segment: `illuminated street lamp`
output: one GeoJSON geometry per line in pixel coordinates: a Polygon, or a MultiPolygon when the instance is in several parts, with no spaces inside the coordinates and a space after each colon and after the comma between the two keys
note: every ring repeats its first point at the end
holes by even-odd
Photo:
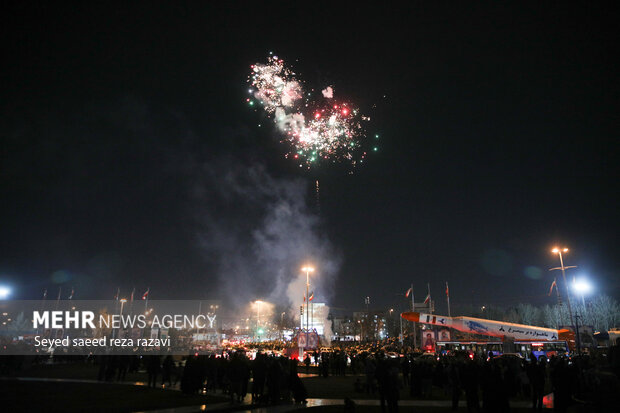
{"type": "MultiPolygon", "coordinates": [[[[309,302],[309,273],[314,271],[314,268],[310,266],[305,266],[300,269],[306,273],[306,292],[305,296],[306,306],[306,342],[308,338],[307,334],[309,327],[309,306],[308,308],[309,302]]],[[[303,346],[300,346],[299,355],[299,360],[303,360],[303,350],[304,350],[303,346]]],[[[303,331],[303,314],[301,322],[302,327],[299,334],[303,334],[302,329],[303,331]]]]}
{"type": "Polygon", "coordinates": [[[592,286],[589,282],[588,280],[581,278],[583,279],[574,280],[573,283],[573,289],[575,292],[580,294],[582,299],[582,303],[585,311],[585,300],[584,296],[592,291],[593,287],[592,286]]]}
{"type": "Polygon", "coordinates": [[[564,266],[562,253],[566,253],[570,250],[567,248],[557,248],[557,247],[552,250],[552,252],[558,254],[559,256],[561,266],[559,267],[551,268],[550,271],[555,270],[561,270],[562,275],[566,290],[567,298],[567,305],[569,312],[570,323],[574,326],[573,319],[571,304],[570,298],[569,287],[566,280],[565,274],[565,270],[571,268],[576,268],[576,266],[564,266]]]}
{"type": "Polygon", "coordinates": [[[308,332],[309,328],[309,274],[310,272],[314,272],[314,268],[309,266],[303,266],[301,270],[305,272],[307,280],[306,285],[306,293],[305,297],[306,305],[306,329],[308,332]]]}
{"type": "Polygon", "coordinates": [[[6,299],[10,296],[11,292],[11,290],[9,287],[5,286],[0,286],[0,300],[2,300],[6,299]]]}
{"type": "Polygon", "coordinates": [[[121,305],[120,313],[122,316],[123,312],[123,309],[124,305],[127,301],[127,299],[123,298],[124,299],[120,299],[121,305]]]}
{"type": "Polygon", "coordinates": [[[569,314],[570,322],[572,326],[576,333],[578,351],[580,354],[580,337],[578,329],[574,322],[571,305],[569,287],[567,281],[566,282],[565,270],[571,268],[576,268],[576,266],[565,266],[563,262],[563,257],[562,253],[566,253],[570,250],[567,248],[560,248],[556,247],[551,251],[559,255],[559,257],[561,266],[559,267],[551,268],[550,271],[555,270],[561,270],[563,281],[565,285],[567,297],[566,297],[569,314]]]}
{"type": "MultiPolygon", "coordinates": [[[[122,318],[124,304],[127,302],[127,299],[124,298],[119,300],[121,304],[120,311],[120,315],[122,318]]],[[[114,329],[113,330],[112,335],[113,333],[113,338],[116,338],[117,333],[117,329],[114,329]]],[[[120,330],[120,326],[118,329],[119,330],[120,330]]]]}

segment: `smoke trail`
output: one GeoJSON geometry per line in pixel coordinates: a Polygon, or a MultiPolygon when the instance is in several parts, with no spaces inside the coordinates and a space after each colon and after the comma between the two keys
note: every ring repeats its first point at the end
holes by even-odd
{"type": "Polygon", "coordinates": [[[325,235],[321,233],[321,227],[319,219],[308,206],[309,181],[274,178],[260,165],[247,166],[228,162],[221,162],[215,165],[211,164],[202,168],[204,180],[197,185],[195,193],[201,201],[201,221],[204,227],[200,234],[201,245],[207,255],[216,265],[221,298],[241,310],[250,301],[261,299],[290,308],[291,313],[299,317],[299,306],[304,296],[306,279],[299,269],[307,262],[317,269],[312,276],[311,283],[317,301],[327,302],[331,296],[335,277],[340,267],[340,258],[325,235]]]}

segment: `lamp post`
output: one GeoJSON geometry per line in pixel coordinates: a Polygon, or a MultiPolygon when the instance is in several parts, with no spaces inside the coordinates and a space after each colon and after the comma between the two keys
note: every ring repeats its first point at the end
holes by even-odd
{"type": "Polygon", "coordinates": [[[309,266],[303,266],[301,270],[305,272],[307,281],[306,284],[306,293],[305,297],[306,305],[306,331],[310,330],[309,329],[309,273],[314,271],[314,268],[309,266]]]}
{"type": "MultiPolygon", "coordinates": [[[[400,345],[402,346],[404,342],[403,329],[402,320],[402,316],[399,315],[400,332],[399,339],[400,345]]],[[[413,322],[413,348],[415,351],[416,328],[416,324],[417,323],[413,322]]],[[[411,285],[411,293],[410,293],[412,297],[411,302],[411,307],[412,305],[411,311],[415,311],[414,302],[414,298],[413,285],[411,285]]],[[[399,294],[395,294],[395,295],[407,298],[407,294],[397,293],[399,294]]],[[[399,309],[402,306],[399,302],[399,309]]]]}
{"type": "Polygon", "coordinates": [[[566,296],[567,305],[569,312],[570,323],[574,326],[572,312],[569,290],[565,275],[565,270],[571,268],[576,268],[576,266],[564,266],[563,261],[563,257],[562,252],[566,253],[570,250],[567,248],[563,248],[561,249],[556,247],[551,251],[559,255],[559,257],[561,266],[552,268],[551,267],[550,271],[555,270],[561,270],[562,275],[566,290],[567,298],[566,296]]]}
{"type": "Polygon", "coordinates": [[[565,285],[567,297],[566,296],[568,311],[569,309],[569,316],[571,325],[575,329],[576,333],[578,351],[580,354],[580,341],[579,332],[575,325],[572,312],[569,289],[566,279],[565,274],[565,270],[571,268],[576,268],[576,266],[565,266],[563,262],[563,257],[562,252],[566,253],[570,250],[567,248],[560,248],[556,247],[551,251],[559,255],[559,257],[561,266],[550,269],[550,271],[555,270],[561,270],[563,281],[565,285]]]}
{"type": "MultiPolygon", "coordinates": [[[[123,309],[124,305],[127,301],[127,299],[123,298],[119,300],[121,304],[120,311],[120,315],[122,319],[123,312],[123,309]]],[[[113,332],[113,338],[116,338],[116,329],[114,329],[113,332]]],[[[120,331],[120,326],[119,329],[120,331]]]]}
{"type": "MultiPolygon", "coordinates": [[[[309,273],[314,271],[314,268],[310,266],[305,266],[300,269],[306,273],[306,292],[305,296],[306,306],[306,334],[305,338],[307,343],[308,337],[308,331],[309,325],[308,327],[309,319],[309,305],[308,307],[309,301],[309,273]]],[[[303,353],[304,347],[300,346],[299,356],[299,360],[303,360],[303,353]]],[[[303,334],[303,314],[302,317],[301,324],[302,328],[299,335],[303,334]]]]}
{"type": "Polygon", "coordinates": [[[370,302],[370,298],[368,295],[365,299],[366,309],[366,320],[365,318],[366,324],[366,338],[368,338],[369,334],[370,321],[369,306],[370,302]]]}

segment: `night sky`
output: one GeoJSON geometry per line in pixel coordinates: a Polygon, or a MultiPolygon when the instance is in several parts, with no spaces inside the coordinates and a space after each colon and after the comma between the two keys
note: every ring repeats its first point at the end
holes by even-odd
{"type": "Polygon", "coordinates": [[[376,308],[395,306],[411,282],[422,300],[428,283],[441,311],[447,280],[453,304],[554,303],[546,294],[552,279],[547,269],[560,264],[550,250],[556,243],[571,249],[564,262],[595,281],[597,292],[620,298],[619,271],[617,141],[619,103],[617,14],[594,2],[572,5],[527,3],[414,5],[402,9],[341,7],[314,2],[263,6],[258,2],[157,7],[149,2],[126,5],[36,5],[19,2],[3,6],[0,146],[0,283],[12,285],[15,299],[39,299],[45,287],[51,296],[75,286],[76,298],[112,298],[118,285],[125,291],[151,289],[154,299],[222,298],[215,254],[204,245],[204,214],[250,227],[259,217],[237,215],[223,204],[205,202],[198,192],[205,169],[218,171],[214,164],[241,169],[259,165],[274,179],[305,184],[308,212],[320,216],[316,228],[341,262],[330,288],[332,307],[361,308],[367,294],[376,308]],[[292,63],[308,83],[320,87],[333,84],[337,93],[373,113],[368,131],[381,134],[379,150],[350,176],[347,165],[336,164],[305,171],[283,156],[286,150],[269,121],[246,106],[248,66],[265,59],[270,50],[292,63]],[[320,179],[320,215],[312,187],[320,179]]]}

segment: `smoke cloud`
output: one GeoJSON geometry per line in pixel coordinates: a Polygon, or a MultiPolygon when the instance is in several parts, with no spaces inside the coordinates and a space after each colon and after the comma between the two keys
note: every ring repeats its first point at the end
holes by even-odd
{"type": "Polygon", "coordinates": [[[330,302],[335,278],[341,265],[340,256],[322,231],[320,219],[308,206],[309,180],[275,178],[260,165],[245,166],[228,161],[203,166],[201,176],[205,179],[197,185],[195,193],[201,203],[200,220],[203,226],[199,236],[201,245],[207,256],[215,265],[222,300],[242,312],[249,302],[259,299],[289,308],[292,316],[299,320],[299,308],[305,292],[306,276],[299,270],[306,264],[312,265],[316,270],[311,276],[311,288],[315,293],[315,302],[330,302]]]}

